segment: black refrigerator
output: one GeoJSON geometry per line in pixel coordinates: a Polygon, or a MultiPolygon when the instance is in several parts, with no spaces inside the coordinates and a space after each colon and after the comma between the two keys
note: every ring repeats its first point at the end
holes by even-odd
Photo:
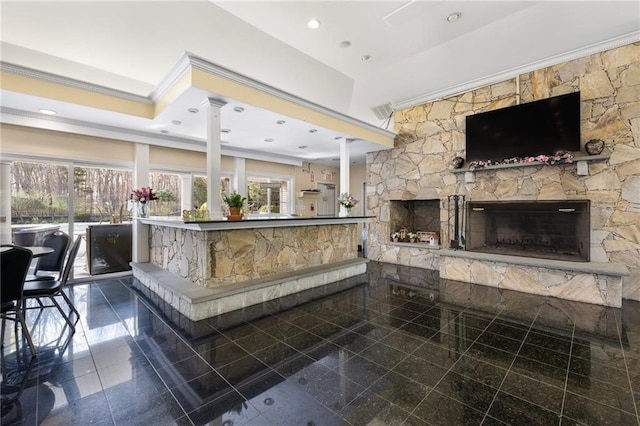
{"type": "Polygon", "coordinates": [[[102,224],[100,225],[88,225],[86,230],[87,258],[88,271],[90,275],[127,271],[132,269],[130,265],[132,258],[132,224],[102,224]]]}

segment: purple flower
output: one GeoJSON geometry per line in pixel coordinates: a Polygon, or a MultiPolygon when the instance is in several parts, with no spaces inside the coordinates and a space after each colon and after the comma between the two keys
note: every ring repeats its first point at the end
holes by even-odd
{"type": "Polygon", "coordinates": [[[143,187],[141,188],[132,190],[130,195],[130,199],[135,202],[145,203],[149,201],[157,200],[158,198],[154,190],[150,187],[143,187]]]}
{"type": "Polygon", "coordinates": [[[352,208],[357,204],[359,203],[359,199],[346,193],[342,193],[337,199],[339,203],[343,206],[348,209],[352,208]]]}

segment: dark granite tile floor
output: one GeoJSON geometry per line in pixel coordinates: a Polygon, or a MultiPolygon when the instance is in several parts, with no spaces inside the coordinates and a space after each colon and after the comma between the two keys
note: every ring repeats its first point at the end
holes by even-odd
{"type": "Polygon", "coordinates": [[[32,363],[11,322],[7,322],[2,354],[2,398],[12,397],[23,383],[25,388],[15,403],[3,404],[2,424],[135,425],[395,425],[640,425],[640,303],[625,300],[622,309],[607,308],[440,280],[431,271],[370,262],[367,275],[332,287],[333,294],[318,289],[297,306],[291,297],[205,321],[191,322],[146,293],[133,278],[103,279],[66,289],[81,314],[73,333],[54,309],[30,310],[27,317],[40,355],[32,363]]]}

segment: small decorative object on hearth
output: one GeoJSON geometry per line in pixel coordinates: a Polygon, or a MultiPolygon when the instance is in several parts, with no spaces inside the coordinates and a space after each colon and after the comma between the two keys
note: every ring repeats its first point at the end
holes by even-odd
{"type": "Polygon", "coordinates": [[[458,156],[457,156],[452,160],[451,164],[452,168],[457,169],[461,168],[462,167],[464,163],[464,159],[462,157],[458,156]]]}
{"type": "Polygon", "coordinates": [[[585,148],[586,152],[590,155],[596,155],[600,154],[603,150],[605,145],[604,141],[597,139],[591,139],[585,144],[585,148]]]}
{"type": "Polygon", "coordinates": [[[391,233],[391,238],[393,242],[397,242],[399,241],[400,233],[396,231],[396,232],[391,233]]]}
{"type": "Polygon", "coordinates": [[[400,227],[399,234],[400,234],[399,237],[401,240],[405,240],[407,237],[407,229],[403,226],[404,227],[400,227]]]}

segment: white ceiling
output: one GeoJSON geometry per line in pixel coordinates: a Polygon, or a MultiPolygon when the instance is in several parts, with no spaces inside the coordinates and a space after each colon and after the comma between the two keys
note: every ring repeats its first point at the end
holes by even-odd
{"type": "MultiPolygon", "coordinates": [[[[527,71],[640,40],[640,3],[636,1],[403,1],[197,1],[60,2],[0,1],[0,16],[3,64],[13,64],[149,98],[186,51],[221,66],[314,103],[377,126],[386,127],[388,122],[375,116],[370,108],[383,105],[398,109],[508,78],[527,71]],[[320,19],[321,27],[312,31],[305,26],[310,18],[320,19]],[[457,22],[447,22],[446,17],[454,11],[463,14],[457,22]],[[350,48],[340,48],[342,41],[350,41],[350,48]]],[[[130,133],[132,140],[144,137],[166,144],[178,143],[202,147],[206,138],[205,114],[189,114],[188,107],[202,108],[202,101],[214,94],[191,89],[152,121],[2,90],[2,121],[106,136],[130,133]],[[44,118],[37,112],[40,107],[57,110],[56,118],[44,118]]],[[[222,111],[222,127],[232,131],[222,135],[226,147],[327,164],[338,164],[339,148],[335,138],[350,136],[323,129],[309,133],[314,126],[246,105],[242,115],[232,111],[239,103],[230,99],[222,111]],[[274,124],[278,120],[286,120],[284,125],[274,124]]],[[[365,152],[381,148],[365,141],[356,141],[351,149],[354,162],[363,162],[365,152]]]]}

